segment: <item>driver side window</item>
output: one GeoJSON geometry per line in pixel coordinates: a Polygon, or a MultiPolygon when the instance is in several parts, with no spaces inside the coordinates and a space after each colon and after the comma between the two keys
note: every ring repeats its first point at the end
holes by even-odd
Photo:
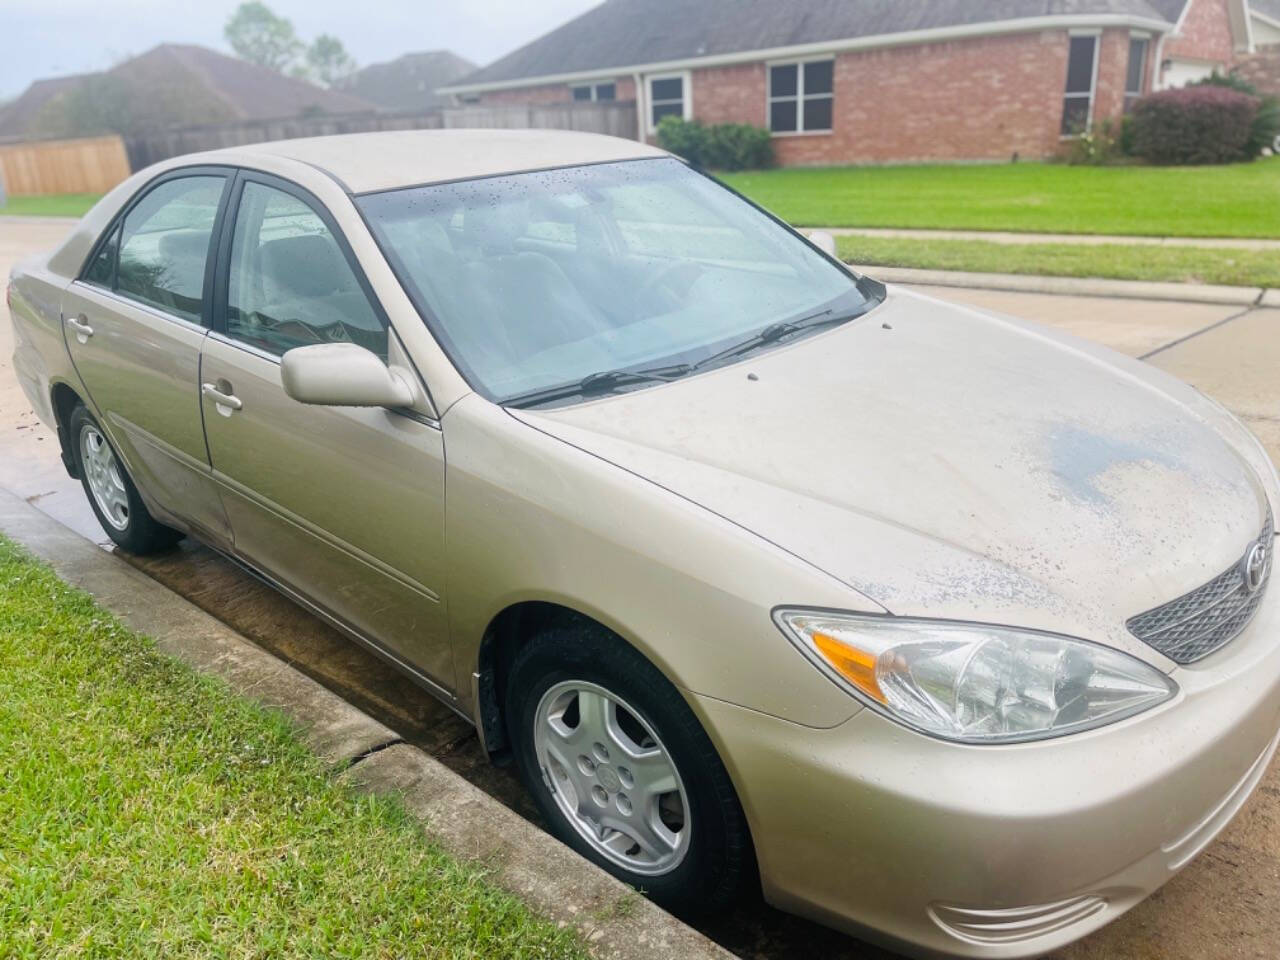
{"type": "Polygon", "coordinates": [[[236,217],[231,252],[227,308],[227,333],[231,337],[278,356],[295,347],[327,342],[354,342],[387,360],[387,333],[333,234],[309,204],[286,192],[255,182],[245,183],[236,217]]]}

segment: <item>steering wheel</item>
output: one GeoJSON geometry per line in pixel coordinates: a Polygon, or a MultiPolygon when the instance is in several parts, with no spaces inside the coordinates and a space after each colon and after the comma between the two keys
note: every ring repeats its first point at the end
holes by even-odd
{"type": "Polygon", "coordinates": [[[678,298],[683,297],[703,271],[703,265],[693,261],[681,260],[664,266],[641,284],[636,293],[635,298],[640,299],[665,286],[668,292],[678,298]],[[668,286],[668,281],[676,280],[682,276],[686,279],[678,286],[668,286]]]}

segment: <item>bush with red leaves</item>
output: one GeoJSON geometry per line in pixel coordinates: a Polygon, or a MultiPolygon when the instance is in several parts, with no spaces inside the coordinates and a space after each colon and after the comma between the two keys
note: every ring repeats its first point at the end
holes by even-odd
{"type": "Polygon", "coordinates": [[[1250,159],[1249,146],[1253,124],[1260,102],[1258,98],[1228,88],[1212,86],[1194,86],[1155,93],[1145,97],[1135,105],[1131,120],[1133,152],[1149,162],[1168,165],[1215,164],[1235,162],[1250,159]]]}

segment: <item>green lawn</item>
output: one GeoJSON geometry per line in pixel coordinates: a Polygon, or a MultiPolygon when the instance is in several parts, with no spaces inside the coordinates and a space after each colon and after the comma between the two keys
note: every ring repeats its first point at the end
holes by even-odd
{"type": "Polygon", "coordinates": [[[947,166],[796,168],[722,175],[723,180],[790,223],[807,226],[885,227],[1170,236],[1239,237],[1280,237],[1280,161],[1279,157],[1253,163],[1218,167],[1093,167],[1024,163],[993,166],[947,166]]]}
{"type": "Polygon", "coordinates": [[[56,216],[81,217],[100,199],[101,194],[59,194],[61,195],[9,197],[6,204],[0,207],[0,216],[9,215],[38,216],[56,216]]]}
{"type": "Polygon", "coordinates": [[[1280,254],[1273,250],[1265,251],[1193,247],[1157,247],[1148,245],[1006,244],[987,241],[870,237],[838,237],[838,250],[843,260],[866,266],[892,266],[961,271],[1201,283],[1280,288],[1280,254]]]}
{"type": "Polygon", "coordinates": [[[569,958],[585,956],[578,942],[434,847],[395,801],[360,795],[337,784],[281,720],[167,657],[0,538],[0,818],[0,956],[8,958],[359,958],[569,958]]]}

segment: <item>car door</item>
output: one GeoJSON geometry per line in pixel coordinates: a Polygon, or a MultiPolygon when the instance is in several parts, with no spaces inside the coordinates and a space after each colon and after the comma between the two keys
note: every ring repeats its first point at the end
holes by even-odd
{"type": "Polygon", "coordinates": [[[288,397],[281,386],[280,357],[291,348],[316,343],[352,340],[386,360],[409,366],[347,243],[321,203],[294,185],[265,175],[246,173],[239,179],[221,246],[214,330],[204,344],[201,369],[205,429],[213,469],[230,522],[236,552],[288,590],[446,691],[452,690],[452,659],[442,601],[443,568],[444,442],[438,423],[425,417],[386,409],[304,405],[288,397]]]}
{"type": "Polygon", "coordinates": [[[214,239],[229,191],[232,171],[225,168],[187,168],[172,173],[144,188],[104,234],[81,276],[69,286],[63,302],[64,331],[71,359],[89,395],[88,400],[143,495],[158,512],[182,519],[214,543],[228,543],[229,529],[212,475],[201,419],[197,365],[211,307],[214,239]]]}

